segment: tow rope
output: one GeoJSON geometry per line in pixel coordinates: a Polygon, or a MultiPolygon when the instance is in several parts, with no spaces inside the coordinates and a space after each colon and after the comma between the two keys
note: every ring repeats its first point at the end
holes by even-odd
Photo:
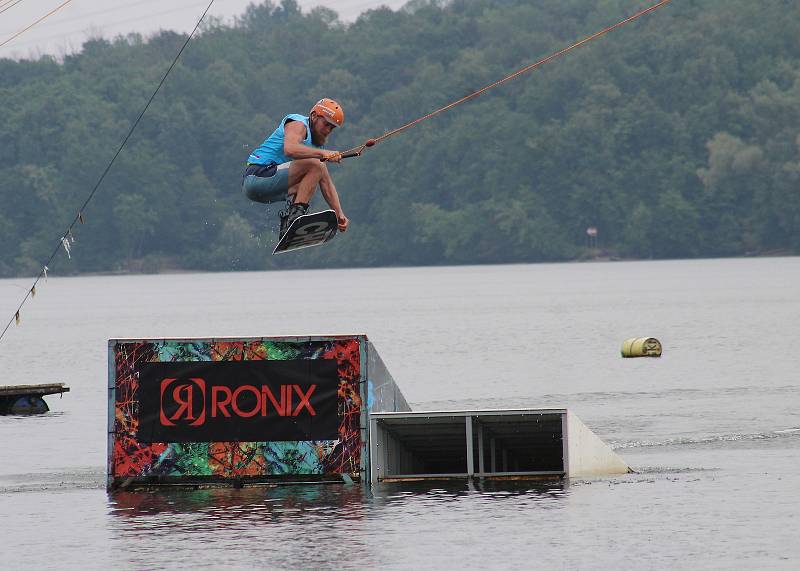
{"type": "Polygon", "coordinates": [[[445,106],[374,138],[370,138],[360,145],[347,150],[340,153],[340,158],[346,158],[360,156],[366,148],[371,147],[382,141],[398,134],[422,122],[451,109],[519,76],[534,70],[551,61],[618,28],[626,25],[668,4],[672,0],[663,0],[621,21],[583,39],[534,63],[527,66],[503,78],[445,106]]]}

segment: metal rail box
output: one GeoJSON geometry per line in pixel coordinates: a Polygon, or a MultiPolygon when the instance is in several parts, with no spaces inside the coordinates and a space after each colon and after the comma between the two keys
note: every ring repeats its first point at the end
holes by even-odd
{"type": "Polygon", "coordinates": [[[559,479],[628,473],[631,469],[574,415],[566,409],[516,409],[512,410],[482,410],[375,413],[370,415],[370,483],[430,479],[473,478],[495,479],[524,478],[559,479]]]}

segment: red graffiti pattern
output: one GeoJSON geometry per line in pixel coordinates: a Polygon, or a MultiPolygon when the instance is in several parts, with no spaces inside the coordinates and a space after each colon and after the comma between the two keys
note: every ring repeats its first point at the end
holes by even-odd
{"type": "Polygon", "coordinates": [[[230,478],[270,475],[274,473],[291,473],[292,463],[278,465],[264,457],[269,451],[270,442],[216,442],[187,445],[164,443],[142,443],[137,440],[139,405],[137,398],[138,380],[135,375],[139,364],[163,360],[178,361],[210,360],[215,361],[242,360],[335,359],[338,365],[339,381],[337,409],[340,417],[339,440],[336,445],[308,442],[324,474],[358,474],[362,450],[360,423],[362,404],[360,392],[360,341],[356,338],[339,340],[292,342],[248,341],[195,342],[135,342],[118,344],[115,349],[115,366],[116,374],[112,454],[109,460],[109,473],[114,478],[157,476],[212,476],[230,478]]]}

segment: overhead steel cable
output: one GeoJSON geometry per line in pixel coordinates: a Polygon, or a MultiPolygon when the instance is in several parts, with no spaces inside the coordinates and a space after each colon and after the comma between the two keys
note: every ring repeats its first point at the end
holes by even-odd
{"type": "MultiPolygon", "coordinates": [[[[187,5],[175,7],[166,10],[132,18],[110,21],[103,24],[103,34],[106,38],[109,31],[122,24],[129,25],[135,22],[152,19],[178,12],[185,12],[187,7],[194,7],[198,3],[192,3],[191,5],[187,5]]],[[[34,44],[49,40],[53,40],[67,37],[72,39],[75,35],[75,31],[61,33],[15,42],[14,47],[18,47],[33,43],[34,44]]],[[[59,20],[57,24],[60,25],[85,19],[85,15],[78,17],[59,20]]],[[[87,14],[86,16],[90,16],[94,14],[104,14],[110,12],[119,12],[118,8],[87,14]]],[[[40,29],[47,28],[44,24],[40,29]]],[[[175,30],[177,33],[181,30],[175,30]]]]}
{"type": "Polygon", "coordinates": [[[51,16],[56,13],[73,0],[66,0],[60,5],[28,26],[4,41],[0,43],[0,47],[4,46],[11,41],[25,32],[29,30],[47,18],[51,16]]]}
{"type": "Polygon", "coordinates": [[[638,12],[631,16],[546,57],[468,95],[434,111],[407,123],[378,137],[366,140],[363,144],[341,152],[341,158],[359,156],[367,147],[371,147],[377,143],[402,132],[424,121],[451,109],[519,76],[531,71],[555,59],[616,29],[626,25],[668,4],[672,0],[661,0],[655,4],[638,12]]]}
{"type": "Polygon", "coordinates": [[[14,6],[20,3],[22,0],[7,0],[4,2],[0,1],[0,15],[14,6]]]}
{"type": "Polygon", "coordinates": [[[158,85],[126,135],[122,142],[79,210],[74,219],[60,239],[47,261],[22,300],[15,313],[10,319],[0,335],[0,342],[13,322],[19,323],[21,310],[27,300],[36,294],[36,286],[42,277],[46,276],[50,264],[61,249],[65,249],[68,255],[70,254],[70,243],[74,240],[72,231],[76,224],[84,222],[84,212],[87,206],[91,201],[110,170],[163,85],[185,49],[199,28],[203,20],[216,0],[210,1],[191,33],[190,33],[161,79],[158,85]]]}

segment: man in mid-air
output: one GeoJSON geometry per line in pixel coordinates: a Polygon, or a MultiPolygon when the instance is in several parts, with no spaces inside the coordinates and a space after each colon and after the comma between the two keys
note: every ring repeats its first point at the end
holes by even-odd
{"type": "Polygon", "coordinates": [[[280,236],[282,237],[295,219],[307,212],[310,201],[319,185],[323,197],[337,215],[339,231],[346,232],[349,222],[341,207],[337,191],[324,161],[340,162],[340,153],[322,148],[332,131],[344,123],[344,114],[340,104],[324,97],[313,106],[308,116],[297,114],[290,114],[283,118],[275,131],[257,148],[249,155],[243,182],[243,190],[249,199],[263,203],[272,203],[286,200],[287,207],[280,214],[280,236]]]}

